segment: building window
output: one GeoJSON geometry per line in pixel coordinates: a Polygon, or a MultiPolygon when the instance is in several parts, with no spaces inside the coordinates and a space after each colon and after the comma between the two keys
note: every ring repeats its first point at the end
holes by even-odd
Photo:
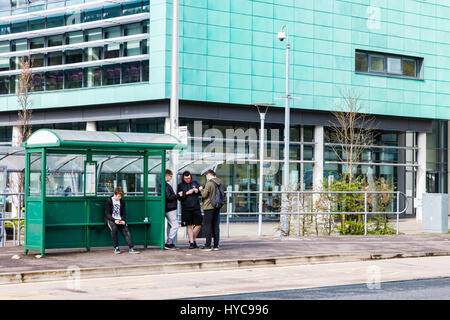
{"type": "Polygon", "coordinates": [[[77,50],[70,50],[66,52],[66,64],[79,63],[83,61],[83,50],[79,49],[77,50]]]}
{"type": "Polygon", "coordinates": [[[48,47],[61,46],[63,43],[63,36],[61,35],[58,35],[54,36],[48,37],[48,47]]]}
{"type": "Polygon", "coordinates": [[[45,77],[44,73],[40,73],[36,74],[33,74],[33,87],[34,91],[38,92],[39,91],[44,91],[45,87],[45,77]]]}
{"type": "Polygon", "coordinates": [[[46,72],[46,90],[58,90],[63,89],[64,76],[62,71],[54,71],[50,72],[46,72]]]}
{"type": "Polygon", "coordinates": [[[48,56],[48,66],[61,65],[62,63],[62,53],[60,52],[56,52],[52,53],[49,53],[48,56]]]}
{"type": "Polygon", "coordinates": [[[120,79],[121,69],[120,65],[105,65],[107,66],[103,66],[103,85],[111,85],[120,84],[120,79]]]}
{"type": "Polygon", "coordinates": [[[84,87],[94,87],[101,86],[102,84],[102,67],[90,67],[92,68],[88,68],[84,69],[84,87]]]}
{"type": "Polygon", "coordinates": [[[0,94],[9,94],[9,87],[10,81],[8,77],[0,77],[0,94]]]}
{"type": "Polygon", "coordinates": [[[141,69],[141,65],[140,62],[134,62],[132,63],[128,63],[122,64],[122,83],[127,83],[140,82],[141,69]]]}
{"type": "Polygon", "coordinates": [[[423,79],[423,58],[410,57],[373,52],[357,51],[355,52],[355,72],[360,73],[378,75],[407,78],[423,79]]]}
{"type": "Polygon", "coordinates": [[[44,38],[32,38],[34,39],[30,39],[30,49],[33,49],[44,48],[44,38]]]}
{"type": "Polygon", "coordinates": [[[71,70],[66,70],[65,73],[65,88],[70,89],[77,88],[81,88],[83,83],[83,73],[82,69],[75,69],[71,70]]]}
{"type": "Polygon", "coordinates": [[[47,17],[47,28],[59,27],[64,26],[65,22],[64,16],[54,16],[52,17],[47,17]]]}
{"type": "Polygon", "coordinates": [[[31,67],[35,68],[38,67],[44,67],[44,55],[42,54],[38,54],[36,55],[32,55],[31,58],[31,67]]]}

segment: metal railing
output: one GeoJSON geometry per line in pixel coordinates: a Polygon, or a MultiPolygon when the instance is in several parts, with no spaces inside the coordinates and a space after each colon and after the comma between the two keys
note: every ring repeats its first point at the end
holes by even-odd
{"type": "MultiPolygon", "coordinates": [[[[221,215],[226,215],[226,231],[229,238],[229,231],[230,217],[236,215],[255,215],[259,217],[266,215],[296,215],[300,217],[302,215],[338,215],[342,214],[353,215],[364,215],[364,234],[367,235],[367,215],[396,215],[396,234],[399,234],[399,216],[407,211],[408,207],[408,199],[405,193],[398,191],[261,191],[232,191],[226,190],[226,212],[221,212],[221,215]],[[258,195],[261,193],[271,195],[281,195],[285,194],[293,196],[294,201],[296,201],[296,210],[292,210],[285,212],[281,211],[269,211],[259,212],[255,211],[245,212],[238,212],[234,211],[234,203],[233,198],[235,194],[254,195],[258,195]],[[330,195],[363,195],[363,199],[352,199],[355,203],[363,201],[363,203],[359,203],[364,206],[364,211],[335,211],[332,207],[340,204],[337,202],[333,203],[330,199],[330,195]],[[396,210],[392,211],[387,210],[381,211],[369,211],[369,199],[374,199],[369,195],[382,195],[389,196],[389,201],[396,200],[395,206],[396,210]],[[305,205],[304,197],[309,195],[312,198],[325,195],[329,198],[325,198],[326,210],[322,207],[318,210],[314,210],[314,203],[310,211],[305,205]],[[400,209],[400,202],[404,202],[404,208],[400,209]]],[[[258,218],[258,235],[261,235],[261,229],[262,219],[258,218]]],[[[393,202],[389,207],[394,206],[393,202]]],[[[313,203],[315,199],[311,199],[313,203]]]]}
{"type": "MultiPolygon", "coordinates": [[[[399,216],[407,211],[408,207],[408,201],[407,197],[403,192],[397,191],[263,191],[262,194],[272,196],[277,194],[280,198],[284,194],[291,195],[291,200],[297,209],[286,212],[281,211],[266,211],[260,212],[256,211],[240,212],[235,211],[235,204],[234,197],[239,194],[246,195],[255,196],[254,200],[257,202],[259,191],[230,191],[225,191],[226,197],[226,212],[221,212],[221,215],[226,215],[226,226],[227,236],[230,237],[230,217],[242,215],[252,215],[260,217],[267,216],[296,215],[300,217],[302,215],[334,215],[345,214],[364,215],[364,234],[367,235],[367,216],[384,214],[389,215],[396,215],[396,234],[399,234],[399,216]],[[360,202],[365,211],[337,211],[332,209],[334,204],[330,199],[330,195],[362,195],[360,199],[353,199],[350,201],[360,202]],[[369,200],[372,195],[388,195],[390,201],[397,200],[388,207],[395,207],[395,210],[373,211],[369,211],[369,200]],[[319,197],[326,194],[326,210],[306,210],[313,206],[305,205],[305,196],[311,196],[310,201],[314,202],[314,197],[319,197]],[[404,203],[404,207],[400,208],[401,201],[404,203]]],[[[6,246],[6,225],[12,226],[13,230],[13,245],[22,245],[21,235],[24,219],[24,213],[21,209],[24,203],[24,193],[0,193],[0,198],[3,199],[0,212],[0,246],[6,246]],[[18,197],[13,201],[18,204],[19,212],[18,216],[13,217],[13,212],[6,211],[7,198],[18,197]]],[[[261,235],[261,227],[262,219],[258,219],[258,235],[261,235]]]]}
{"type": "Polygon", "coordinates": [[[21,245],[21,232],[23,227],[24,217],[24,213],[21,209],[24,205],[24,193],[0,193],[0,198],[2,198],[1,208],[0,215],[0,246],[6,246],[7,235],[6,230],[7,224],[13,228],[13,245],[21,245]],[[16,213],[17,216],[13,216],[14,213],[10,211],[7,211],[7,198],[11,197],[16,199],[12,200],[11,207],[12,209],[14,203],[18,209],[16,213]]]}

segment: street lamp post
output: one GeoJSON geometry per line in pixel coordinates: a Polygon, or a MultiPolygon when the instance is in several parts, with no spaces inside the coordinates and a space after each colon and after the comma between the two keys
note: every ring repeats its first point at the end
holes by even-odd
{"type": "MultiPolygon", "coordinates": [[[[289,181],[289,166],[290,144],[290,104],[289,81],[289,62],[290,48],[288,28],[287,25],[283,25],[281,29],[278,33],[278,39],[282,41],[286,40],[286,55],[285,78],[285,116],[284,143],[284,158],[283,181],[283,191],[288,191],[289,181]]],[[[287,228],[288,224],[287,223],[288,215],[287,214],[283,215],[280,215],[280,227],[282,235],[287,235],[288,231],[287,228]]],[[[286,193],[282,193],[282,212],[287,213],[288,209],[288,198],[286,193]]]]}
{"type": "Polygon", "coordinates": [[[259,152],[260,157],[259,180],[259,189],[258,212],[259,212],[258,219],[258,235],[260,236],[262,232],[262,223],[263,201],[264,173],[264,142],[265,144],[264,135],[264,123],[266,114],[269,106],[275,105],[272,103],[255,103],[254,105],[257,107],[260,118],[260,136],[259,141],[260,145],[259,152]],[[263,113],[260,109],[263,106],[267,107],[263,113]]]}
{"type": "MultiPolygon", "coordinates": [[[[178,82],[179,78],[179,41],[178,37],[179,13],[179,0],[173,0],[172,25],[172,42],[171,65],[171,86],[170,109],[169,113],[170,127],[170,134],[178,138],[179,112],[178,82]]],[[[178,163],[178,152],[176,151],[171,152],[170,163],[172,169],[174,173],[172,183],[175,190],[177,185],[178,163]]]]}

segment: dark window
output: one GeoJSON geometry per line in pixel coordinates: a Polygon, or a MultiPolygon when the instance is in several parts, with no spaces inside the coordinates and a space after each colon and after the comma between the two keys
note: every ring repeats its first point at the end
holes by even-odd
{"type": "Polygon", "coordinates": [[[47,17],[47,28],[59,27],[64,26],[65,23],[64,16],[54,16],[52,17],[47,17]]]}
{"type": "Polygon", "coordinates": [[[44,46],[44,38],[32,38],[34,39],[30,39],[30,49],[34,49],[43,48],[44,46]]]}
{"type": "Polygon", "coordinates": [[[149,81],[149,61],[147,60],[142,62],[142,81],[149,81]]]}
{"type": "Polygon", "coordinates": [[[141,66],[140,62],[135,62],[131,63],[128,63],[122,64],[122,83],[126,83],[139,82],[140,80],[141,70],[141,66]]]}
{"type": "Polygon", "coordinates": [[[109,121],[98,121],[97,124],[97,130],[100,131],[121,132],[129,132],[129,120],[113,120],[109,121]]]}
{"type": "Polygon", "coordinates": [[[46,89],[49,90],[59,90],[63,88],[64,76],[62,71],[53,71],[51,72],[47,72],[46,75],[46,89]]]}
{"type": "Polygon", "coordinates": [[[415,61],[417,60],[404,58],[402,61],[403,67],[403,74],[404,76],[415,77],[417,76],[417,72],[416,70],[417,62],[415,61]]]}
{"type": "Polygon", "coordinates": [[[356,71],[360,71],[367,72],[368,70],[368,54],[366,53],[360,52],[356,52],[355,59],[355,69],[356,71]]]}
{"type": "Polygon", "coordinates": [[[15,22],[17,23],[12,23],[12,25],[11,32],[13,33],[26,32],[27,30],[27,22],[15,22]]]}
{"type": "Polygon", "coordinates": [[[29,21],[29,30],[31,31],[43,29],[45,28],[45,19],[34,19],[29,21]]]}
{"type": "Polygon", "coordinates": [[[66,70],[65,73],[65,88],[68,89],[77,88],[81,88],[83,83],[83,73],[82,69],[75,69],[71,70],[66,70]]]}
{"type": "Polygon", "coordinates": [[[10,81],[9,77],[0,77],[0,94],[9,94],[9,91],[10,81]]]}
{"type": "Polygon", "coordinates": [[[62,35],[58,35],[56,36],[52,36],[48,38],[48,47],[59,46],[61,46],[63,43],[63,37],[62,35]]]}
{"type": "Polygon", "coordinates": [[[111,85],[120,84],[120,81],[121,69],[120,65],[105,65],[107,66],[103,66],[103,85],[111,85]]]}
{"type": "Polygon", "coordinates": [[[383,75],[395,77],[403,77],[423,79],[423,58],[408,57],[404,56],[381,53],[359,51],[355,51],[355,71],[357,72],[380,75],[383,75]]]}
{"type": "Polygon", "coordinates": [[[114,6],[104,7],[103,12],[103,19],[113,18],[118,17],[121,15],[121,6],[119,5],[114,6]]]}
{"type": "Polygon", "coordinates": [[[143,4],[142,9],[143,12],[149,12],[149,0],[143,0],[143,4]]]}
{"type": "Polygon", "coordinates": [[[102,84],[102,68],[100,67],[92,67],[90,68],[85,68],[84,71],[84,87],[92,87],[101,86],[102,84]]]}
{"type": "Polygon", "coordinates": [[[32,55],[31,58],[31,67],[35,68],[38,67],[43,67],[44,65],[44,55],[42,54],[38,54],[36,55],[32,55]]]}
{"type": "Polygon", "coordinates": [[[44,73],[36,73],[38,74],[33,74],[33,81],[34,91],[44,91],[45,87],[45,77],[44,73]]]}
{"type": "Polygon", "coordinates": [[[4,35],[9,34],[11,33],[11,29],[10,24],[4,24],[0,25],[0,35],[4,35]]]}
{"type": "Polygon", "coordinates": [[[61,52],[58,52],[54,53],[49,53],[48,56],[48,66],[61,65],[62,63],[62,54],[61,52]]]}
{"type": "Polygon", "coordinates": [[[123,6],[122,15],[126,15],[137,14],[142,12],[142,4],[140,0],[136,1],[135,1],[128,3],[124,3],[123,6]]]}
{"type": "Polygon", "coordinates": [[[79,49],[77,50],[72,50],[66,51],[66,60],[65,64],[78,63],[83,61],[83,50],[79,49]]]}
{"type": "Polygon", "coordinates": [[[85,12],[84,21],[87,22],[99,20],[103,19],[102,18],[102,9],[95,9],[93,10],[86,10],[85,12]]]}

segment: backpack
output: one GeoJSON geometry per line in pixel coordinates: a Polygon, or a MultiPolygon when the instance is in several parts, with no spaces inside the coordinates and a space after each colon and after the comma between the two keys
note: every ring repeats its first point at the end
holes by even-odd
{"type": "Polygon", "coordinates": [[[224,205],[225,201],[225,194],[223,189],[222,184],[218,184],[214,181],[211,179],[215,186],[215,190],[213,195],[210,201],[212,206],[216,209],[219,209],[224,205]]]}

